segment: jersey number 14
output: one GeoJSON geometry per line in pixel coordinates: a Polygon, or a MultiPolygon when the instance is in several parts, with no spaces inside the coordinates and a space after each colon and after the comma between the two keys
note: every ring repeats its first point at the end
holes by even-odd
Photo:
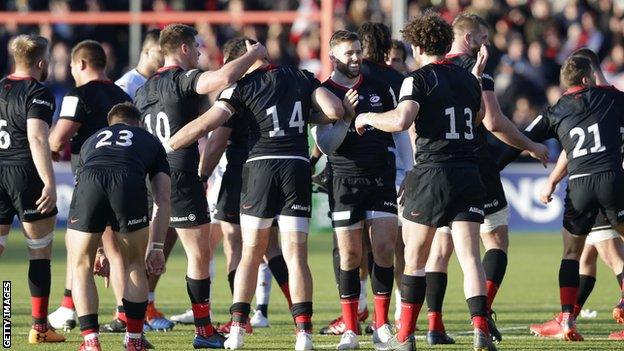
{"type": "MultiPolygon", "coordinates": [[[[305,122],[303,118],[302,110],[302,106],[300,101],[296,101],[294,105],[288,125],[289,128],[298,128],[298,132],[299,134],[303,133],[303,129],[305,126],[305,122]]],[[[269,137],[280,137],[285,135],[285,131],[282,129],[280,129],[280,121],[278,116],[277,107],[274,105],[267,109],[266,112],[267,116],[271,116],[273,124],[273,130],[269,131],[269,137]]]]}

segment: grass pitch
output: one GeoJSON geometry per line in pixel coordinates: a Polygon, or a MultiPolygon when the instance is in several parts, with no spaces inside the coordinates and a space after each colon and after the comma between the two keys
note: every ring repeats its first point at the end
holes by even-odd
{"type": "MultiPolygon", "coordinates": [[[[512,234],[507,275],[493,307],[498,314],[498,326],[503,334],[503,342],[498,346],[499,350],[609,350],[624,349],[624,343],[606,340],[610,332],[621,329],[611,318],[611,309],[619,297],[619,291],[613,275],[604,264],[599,263],[598,278],[594,291],[585,307],[599,311],[596,319],[578,319],[579,331],[585,336],[586,342],[572,343],[537,338],[529,334],[528,324],[548,320],[559,308],[557,276],[561,252],[561,238],[555,234],[512,234]]],[[[0,259],[0,280],[12,280],[12,350],[76,350],[82,340],[77,329],[67,334],[67,342],[60,344],[27,345],[27,335],[31,321],[27,278],[28,264],[25,246],[21,233],[12,231],[7,249],[0,259]]],[[[314,281],[314,323],[316,332],[339,314],[340,308],[331,265],[331,236],[327,233],[310,235],[310,260],[314,281]]],[[[417,347],[422,350],[471,350],[471,339],[467,307],[463,296],[462,275],[454,258],[450,268],[444,315],[447,330],[457,341],[457,345],[429,347],[423,339],[426,328],[426,310],[420,313],[417,347]]],[[[271,329],[255,329],[253,336],[246,336],[246,349],[267,350],[292,350],[294,346],[293,324],[280,289],[273,283],[269,314],[271,329]]],[[[181,247],[178,243],[157,289],[157,307],[167,315],[180,313],[190,307],[184,281],[186,260],[181,247]]],[[[217,277],[214,281],[212,302],[215,323],[227,321],[231,299],[224,270],[223,252],[217,252],[217,277]]],[[[62,230],[56,235],[52,265],[52,287],[50,301],[50,312],[59,306],[64,287],[65,254],[62,230]]],[[[160,350],[179,350],[192,349],[193,327],[177,325],[170,333],[147,333],[148,339],[160,350]]],[[[102,278],[96,278],[100,294],[100,324],[108,322],[112,315],[114,307],[112,291],[104,288],[102,278]]],[[[339,337],[315,335],[314,340],[317,349],[335,349],[339,337]]],[[[101,334],[104,349],[121,349],[121,334],[101,334]]],[[[369,336],[361,336],[361,349],[373,349],[369,336]]],[[[369,308],[372,312],[372,294],[369,287],[369,308]]]]}

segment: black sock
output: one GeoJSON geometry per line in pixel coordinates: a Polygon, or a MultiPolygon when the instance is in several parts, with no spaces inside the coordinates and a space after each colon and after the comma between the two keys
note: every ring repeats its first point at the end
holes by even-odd
{"type": "Polygon", "coordinates": [[[479,316],[486,317],[487,315],[487,297],[484,295],[478,295],[480,296],[475,296],[467,299],[466,301],[468,305],[469,310],[471,317],[479,316]]]}
{"type": "Polygon", "coordinates": [[[96,314],[91,314],[78,317],[79,322],[81,331],[92,330],[96,331],[95,332],[99,331],[98,316],[97,312],[96,314]]]}
{"type": "Polygon", "coordinates": [[[505,274],[508,261],[507,254],[503,250],[497,249],[491,249],[486,251],[483,258],[483,266],[486,277],[486,279],[495,283],[499,286],[501,284],[505,274]]]}
{"type": "Polygon", "coordinates": [[[576,300],[579,284],[579,261],[567,259],[562,259],[559,272],[559,284],[562,308],[562,312],[572,313],[574,309],[574,304],[576,300]]]}
{"type": "Polygon", "coordinates": [[[583,306],[591,293],[594,287],[596,281],[595,277],[587,275],[579,275],[579,288],[576,300],[576,305],[583,306]]]}
{"type": "Polygon", "coordinates": [[[193,279],[186,276],[187,288],[187,292],[190,298],[192,304],[196,304],[209,302],[210,298],[210,286],[211,282],[209,278],[198,280],[193,279]]]}
{"type": "Polygon", "coordinates": [[[146,300],[142,302],[132,302],[122,298],[123,308],[125,311],[127,318],[137,320],[144,320],[148,301],[146,300]]]}
{"type": "Polygon", "coordinates": [[[437,312],[441,313],[446,290],[448,277],[447,278],[447,273],[441,272],[426,272],[426,298],[429,312],[437,312]]]}
{"type": "Polygon", "coordinates": [[[268,318],[268,305],[266,304],[258,304],[260,305],[256,305],[256,310],[258,310],[262,313],[265,318],[268,318]]]}
{"type": "Polygon", "coordinates": [[[339,249],[335,246],[332,252],[332,262],[333,266],[336,285],[340,285],[340,258],[339,249]]]}
{"type": "Polygon", "coordinates": [[[248,319],[251,308],[249,303],[239,302],[232,304],[230,308],[230,313],[232,317],[232,321],[239,323],[246,324],[248,319]]]}
{"type": "Polygon", "coordinates": [[[313,302],[301,302],[299,303],[293,303],[291,311],[292,316],[295,320],[297,330],[302,330],[307,332],[311,332],[312,328],[312,324],[311,319],[313,312],[313,302]]]}
{"type": "Polygon", "coordinates": [[[374,295],[390,295],[392,294],[394,278],[394,266],[386,267],[382,267],[374,263],[371,272],[371,284],[373,291],[374,295]]]}
{"type": "Polygon", "coordinates": [[[282,254],[274,257],[268,261],[268,265],[271,272],[279,286],[281,286],[286,283],[288,283],[289,278],[288,277],[288,270],[287,265],[282,254]]]}
{"type": "Polygon", "coordinates": [[[406,303],[413,304],[417,304],[421,305],[424,301],[426,292],[426,280],[424,276],[413,276],[404,274],[401,283],[401,300],[406,303]]]}
{"type": "Polygon", "coordinates": [[[361,288],[359,278],[359,266],[357,268],[347,271],[340,269],[339,282],[339,293],[341,299],[355,299],[359,298],[361,288]]]}
{"type": "Polygon", "coordinates": [[[32,302],[32,314],[33,324],[44,324],[47,322],[48,306],[48,299],[50,294],[51,276],[50,259],[35,259],[29,261],[28,280],[31,297],[33,297],[32,302]]]}
{"type": "Polygon", "coordinates": [[[233,295],[234,291],[234,283],[236,271],[236,269],[235,269],[228,273],[228,281],[230,290],[232,295],[233,295]]]}
{"type": "Polygon", "coordinates": [[[72,293],[71,289],[65,289],[64,292],[63,296],[64,295],[66,297],[72,297],[72,293]]]}
{"type": "MultiPolygon", "coordinates": [[[[123,305],[119,305],[117,306],[116,307],[116,311],[119,313],[125,313],[125,309],[123,305]]],[[[123,300],[122,298],[122,302],[123,304],[123,300]]]]}

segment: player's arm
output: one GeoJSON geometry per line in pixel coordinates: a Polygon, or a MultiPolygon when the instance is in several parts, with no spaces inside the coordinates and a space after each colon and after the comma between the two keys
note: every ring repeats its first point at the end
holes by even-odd
{"type": "Polygon", "coordinates": [[[355,122],[355,126],[358,134],[362,135],[365,131],[367,125],[383,131],[392,133],[406,130],[414,123],[420,107],[417,101],[410,100],[404,100],[399,103],[395,109],[380,113],[373,113],[369,112],[358,115],[355,122]]]}
{"type": "Polygon", "coordinates": [[[321,112],[321,114],[317,114],[316,120],[310,120],[311,123],[322,124],[330,123],[343,118],[345,114],[345,110],[340,99],[337,97],[327,89],[323,87],[318,87],[312,91],[312,104],[314,109],[321,112]]]}
{"type": "Polygon", "coordinates": [[[165,272],[165,260],[163,251],[164,247],[165,236],[169,226],[170,214],[171,183],[169,175],[164,172],[159,172],[151,178],[151,186],[153,197],[153,207],[152,220],[149,229],[149,244],[148,253],[146,261],[148,271],[150,274],[159,275],[165,272]]]}
{"type": "Polygon", "coordinates": [[[412,147],[411,139],[408,131],[403,131],[401,132],[396,132],[392,134],[395,145],[397,152],[397,154],[405,168],[405,171],[408,171],[412,169],[414,164],[414,155],[412,147]]]}
{"type": "Polygon", "coordinates": [[[540,192],[540,201],[545,204],[549,203],[552,199],[552,195],[554,192],[557,185],[568,173],[567,167],[568,163],[567,155],[564,149],[560,154],[556,164],[553,170],[550,174],[547,181],[543,186],[540,192]]]}
{"type": "MultiPolygon", "coordinates": [[[[546,111],[544,113],[536,117],[523,133],[526,137],[533,141],[540,143],[550,138],[555,137],[550,127],[547,116],[545,117],[546,111]]],[[[520,156],[523,150],[509,146],[507,145],[499,157],[497,162],[499,170],[501,170],[520,156]]]]}
{"type": "Polygon", "coordinates": [[[69,141],[73,135],[75,135],[82,124],[65,118],[60,118],[57,122],[55,126],[50,134],[49,139],[50,150],[55,153],[61,152],[69,141]]]}
{"type": "Polygon", "coordinates": [[[203,178],[208,177],[213,173],[227,147],[228,141],[232,132],[232,128],[222,126],[215,129],[208,138],[203,151],[199,167],[199,175],[203,178]]]}
{"type": "Polygon", "coordinates": [[[317,143],[313,143],[312,148],[312,150],[310,156],[310,164],[313,172],[314,174],[315,167],[319,160],[322,156],[323,154],[319,148],[316,144],[317,143]]]}
{"type": "Polygon", "coordinates": [[[226,122],[234,113],[233,107],[224,101],[217,101],[209,110],[194,120],[187,124],[170,138],[167,143],[163,144],[168,153],[188,146],[226,122]]]}
{"type": "Polygon", "coordinates": [[[36,203],[38,211],[44,214],[52,211],[56,205],[56,187],[54,171],[53,171],[50,148],[48,141],[49,126],[46,121],[35,118],[27,118],[27,137],[34,164],[41,179],[44,185],[41,196],[36,203]]]}
{"type": "Polygon", "coordinates": [[[217,71],[207,71],[202,73],[196,83],[195,90],[198,94],[207,94],[211,92],[220,91],[228,87],[241,78],[256,61],[267,57],[267,52],[265,47],[261,43],[252,44],[248,41],[246,41],[247,52],[242,56],[226,64],[217,71]]]}

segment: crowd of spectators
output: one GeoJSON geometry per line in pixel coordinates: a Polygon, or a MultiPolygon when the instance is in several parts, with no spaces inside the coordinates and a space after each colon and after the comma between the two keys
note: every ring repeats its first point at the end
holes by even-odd
{"type": "MultiPolygon", "coordinates": [[[[439,11],[449,22],[462,11],[475,12],[487,20],[491,27],[490,37],[491,41],[489,67],[495,75],[496,89],[503,112],[519,126],[524,128],[548,104],[554,103],[562,93],[559,87],[559,68],[565,58],[577,48],[588,47],[598,53],[608,79],[617,87],[624,89],[624,0],[408,0],[408,18],[416,15],[429,8],[439,11]]],[[[307,21],[303,17],[291,25],[276,24],[256,25],[197,23],[203,53],[200,64],[205,69],[214,69],[220,65],[222,58],[220,47],[229,38],[239,35],[254,37],[265,43],[273,61],[278,64],[296,65],[317,73],[321,71],[320,50],[320,32],[317,24],[307,21]]],[[[50,78],[48,82],[59,99],[73,82],[69,73],[69,55],[72,45],[86,38],[102,41],[108,56],[107,74],[114,80],[128,69],[128,26],[96,25],[69,25],[60,23],[20,26],[8,24],[0,28],[0,72],[3,76],[11,69],[6,50],[8,41],[14,34],[29,32],[42,34],[52,40],[50,78]]],[[[142,0],[143,11],[216,10],[239,12],[245,10],[295,10],[304,13],[319,11],[321,0],[142,0]]],[[[0,11],[48,11],[63,14],[73,11],[128,11],[130,0],[2,0],[0,4],[0,11]]],[[[334,0],[334,28],[354,30],[365,21],[379,21],[391,26],[392,0],[334,0]]],[[[144,28],[164,27],[168,23],[155,23],[144,28]]]]}

